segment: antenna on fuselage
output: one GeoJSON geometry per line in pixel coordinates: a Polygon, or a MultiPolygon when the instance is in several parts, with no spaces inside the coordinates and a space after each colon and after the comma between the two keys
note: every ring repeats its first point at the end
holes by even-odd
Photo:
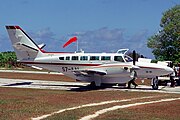
{"type": "Polygon", "coordinates": [[[76,43],[76,50],[77,52],[79,48],[78,47],[79,44],[78,43],[79,43],[77,39],[76,41],[77,45],[76,43]]]}

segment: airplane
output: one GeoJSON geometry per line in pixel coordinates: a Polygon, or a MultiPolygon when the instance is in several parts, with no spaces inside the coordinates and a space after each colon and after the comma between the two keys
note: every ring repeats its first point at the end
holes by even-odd
{"type": "Polygon", "coordinates": [[[152,78],[152,85],[151,83],[153,89],[158,89],[158,76],[167,75],[172,73],[173,69],[165,65],[155,63],[151,63],[149,59],[139,58],[138,61],[135,61],[135,54],[133,54],[133,60],[130,56],[126,55],[128,49],[121,49],[114,53],[85,53],[84,51],[78,52],[48,52],[43,50],[44,44],[37,45],[25,31],[21,27],[17,26],[6,26],[7,31],[18,60],[18,62],[22,63],[35,68],[45,69],[62,73],[65,75],[77,80],[78,81],[83,81],[88,82],[95,86],[100,86],[103,84],[117,84],[126,83],[133,79],[131,75],[132,71],[136,71],[138,78],[152,78]]]}

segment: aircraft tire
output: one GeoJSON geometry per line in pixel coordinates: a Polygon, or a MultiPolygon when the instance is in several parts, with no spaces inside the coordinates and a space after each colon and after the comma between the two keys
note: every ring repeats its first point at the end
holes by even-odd
{"type": "Polygon", "coordinates": [[[158,77],[154,78],[152,80],[152,89],[154,90],[158,90],[159,87],[158,82],[158,77]]]}

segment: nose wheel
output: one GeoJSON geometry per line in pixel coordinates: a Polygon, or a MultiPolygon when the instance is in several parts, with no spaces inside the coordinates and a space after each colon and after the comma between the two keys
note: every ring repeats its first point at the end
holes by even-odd
{"type": "Polygon", "coordinates": [[[152,89],[154,90],[158,90],[158,86],[159,88],[158,83],[158,77],[157,76],[154,78],[152,78],[151,83],[152,89]]]}

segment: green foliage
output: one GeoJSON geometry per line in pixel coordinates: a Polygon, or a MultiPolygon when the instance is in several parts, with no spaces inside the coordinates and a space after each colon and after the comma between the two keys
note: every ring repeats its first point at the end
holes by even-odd
{"type": "Polygon", "coordinates": [[[17,61],[16,63],[17,58],[16,57],[15,52],[13,52],[7,51],[9,52],[4,52],[0,53],[0,67],[11,68],[14,66],[17,66],[17,61]]]}
{"type": "Polygon", "coordinates": [[[163,15],[161,20],[160,27],[163,29],[156,34],[152,36],[148,39],[147,46],[153,50],[154,51],[152,51],[154,55],[157,60],[168,60],[172,61],[176,63],[180,62],[180,5],[177,5],[163,13],[163,15]]]}

